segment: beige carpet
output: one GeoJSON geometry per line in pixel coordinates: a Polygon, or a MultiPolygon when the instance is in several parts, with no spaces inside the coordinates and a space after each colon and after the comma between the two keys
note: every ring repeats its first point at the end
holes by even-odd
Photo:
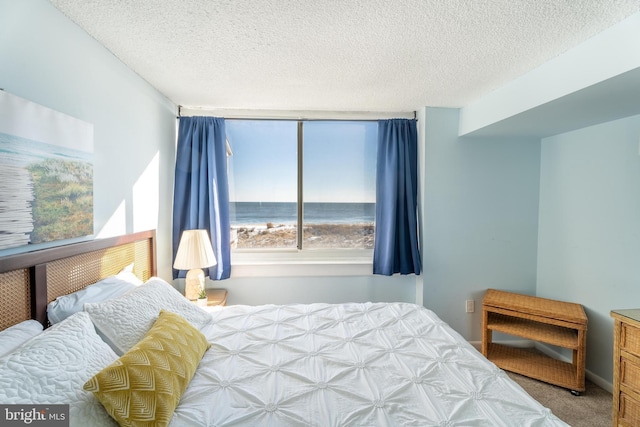
{"type": "Polygon", "coordinates": [[[586,391],[579,396],[573,396],[568,390],[513,373],[507,372],[507,374],[531,395],[535,399],[548,408],[558,417],[573,427],[606,427],[611,426],[612,406],[612,396],[609,392],[586,380],[586,391]]]}

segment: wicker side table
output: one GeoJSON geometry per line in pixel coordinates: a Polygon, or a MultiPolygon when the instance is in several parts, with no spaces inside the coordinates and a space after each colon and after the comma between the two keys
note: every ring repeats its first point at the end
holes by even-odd
{"type": "Polygon", "coordinates": [[[571,303],[497,290],[489,289],[483,299],[482,342],[482,354],[503,369],[566,388],[576,395],[585,390],[585,370],[587,318],[583,308],[580,304],[571,303]],[[525,349],[492,343],[492,331],[500,332],[573,350],[573,358],[571,363],[563,361],[525,349]]]}
{"type": "Polygon", "coordinates": [[[207,306],[225,306],[227,297],[227,289],[206,289],[208,303],[207,301],[207,306]]]}

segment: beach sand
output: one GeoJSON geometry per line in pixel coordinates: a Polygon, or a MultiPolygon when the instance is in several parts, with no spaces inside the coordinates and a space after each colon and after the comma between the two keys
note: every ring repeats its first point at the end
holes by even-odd
{"type": "MultiPolygon", "coordinates": [[[[303,247],[308,248],[346,248],[373,249],[374,237],[374,224],[308,224],[303,227],[304,236],[303,247]]],[[[232,226],[232,246],[239,249],[246,248],[296,248],[296,228],[292,225],[276,225],[269,223],[262,226],[232,226]],[[234,243],[234,236],[237,236],[237,242],[234,243]]]]}

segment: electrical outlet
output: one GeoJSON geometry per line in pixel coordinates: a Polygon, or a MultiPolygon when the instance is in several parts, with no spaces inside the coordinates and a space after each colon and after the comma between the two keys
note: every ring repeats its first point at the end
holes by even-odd
{"type": "Polygon", "coordinates": [[[474,300],[466,300],[466,312],[468,313],[472,313],[475,311],[475,307],[474,300]]]}

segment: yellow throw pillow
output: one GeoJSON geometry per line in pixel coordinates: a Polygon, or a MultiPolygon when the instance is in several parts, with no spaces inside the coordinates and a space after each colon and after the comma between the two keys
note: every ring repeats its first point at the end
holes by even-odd
{"type": "Polygon", "coordinates": [[[92,392],[114,419],[122,426],[165,426],[169,424],[174,411],[193,376],[205,352],[210,346],[203,334],[182,317],[174,313],[161,310],[159,317],[141,341],[116,361],[105,368],[84,384],[84,389],[92,392]]]}

